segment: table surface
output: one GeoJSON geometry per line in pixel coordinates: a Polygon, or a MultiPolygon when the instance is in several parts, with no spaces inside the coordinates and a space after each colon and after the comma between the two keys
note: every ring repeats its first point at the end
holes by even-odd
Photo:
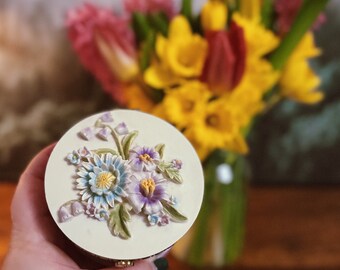
{"type": "MultiPolygon", "coordinates": [[[[248,194],[248,206],[246,240],[243,254],[233,269],[256,269],[260,270],[279,269],[340,269],[340,186],[250,186],[248,194]]],[[[11,227],[10,212],[10,204],[15,188],[14,184],[0,182],[0,218],[1,222],[0,229],[0,266],[8,247],[11,227]]],[[[189,270],[194,269],[179,262],[169,255],[170,269],[176,269],[189,270]]]]}

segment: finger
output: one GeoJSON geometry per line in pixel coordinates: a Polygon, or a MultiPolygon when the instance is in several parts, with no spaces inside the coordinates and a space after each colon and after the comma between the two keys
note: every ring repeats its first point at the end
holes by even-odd
{"type": "Polygon", "coordinates": [[[56,228],[51,224],[52,220],[49,215],[44,193],[44,174],[48,159],[54,147],[54,143],[44,149],[31,161],[21,176],[15,193],[13,199],[11,208],[13,228],[18,231],[29,232],[29,236],[41,232],[41,226],[45,227],[44,231],[50,228],[56,228]]]}

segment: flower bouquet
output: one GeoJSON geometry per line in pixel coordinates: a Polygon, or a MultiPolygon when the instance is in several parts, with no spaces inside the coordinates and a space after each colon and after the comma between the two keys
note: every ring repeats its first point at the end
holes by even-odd
{"type": "Polygon", "coordinates": [[[67,16],[68,37],[83,66],[101,83],[103,89],[119,107],[142,110],[162,118],[173,124],[191,141],[200,157],[205,170],[206,190],[202,210],[194,228],[182,245],[174,248],[175,252],[193,264],[200,265],[207,263],[216,265],[231,264],[239,255],[243,245],[246,165],[244,157],[249,150],[246,139],[257,117],[269,111],[275,104],[285,99],[311,104],[318,102],[324,97],[318,89],[320,81],[307,62],[320,54],[320,50],[315,46],[311,29],[318,26],[324,18],[320,14],[328,0],[241,0],[207,1],[197,15],[192,12],[192,0],[183,0],[178,10],[174,1],[164,0],[124,0],[121,12],[88,4],[70,11],[67,16]]]}

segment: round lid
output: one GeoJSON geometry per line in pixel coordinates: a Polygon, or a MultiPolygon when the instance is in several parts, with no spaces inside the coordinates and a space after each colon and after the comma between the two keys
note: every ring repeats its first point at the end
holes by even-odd
{"type": "Polygon", "coordinates": [[[45,177],[45,190],[47,203],[53,219],[65,235],[78,246],[93,254],[110,259],[119,260],[131,260],[149,257],[169,248],[189,230],[197,216],[202,202],[204,185],[204,178],[200,161],[194,149],[185,137],[175,127],[160,119],[142,112],[127,110],[114,110],[86,118],[71,128],[60,140],[55,147],[48,161],[45,177]]]}

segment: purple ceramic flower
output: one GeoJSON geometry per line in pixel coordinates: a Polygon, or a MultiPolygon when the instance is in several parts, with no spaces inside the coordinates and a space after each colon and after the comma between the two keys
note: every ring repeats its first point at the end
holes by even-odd
{"type": "Polygon", "coordinates": [[[128,134],[128,129],[126,123],[122,122],[115,127],[115,131],[120,135],[124,135],[128,134]]]}
{"type": "Polygon", "coordinates": [[[69,220],[73,217],[69,211],[65,206],[64,206],[60,207],[60,208],[58,212],[58,215],[60,222],[65,222],[69,220]]]}
{"type": "Polygon", "coordinates": [[[135,146],[131,151],[130,149],[130,155],[129,159],[131,163],[132,168],[136,171],[151,171],[155,170],[157,164],[160,158],[159,153],[152,148],[135,146]]]}
{"type": "Polygon", "coordinates": [[[85,146],[83,147],[79,149],[78,150],[78,154],[81,156],[79,157],[86,158],[87,158],[91,156],[91,154],[90,150],[86,147],[85,146]]]}
{"type": "Polygon", "coordinates": [[[78,201],[76,201],[72,203],[71,208],[71,212],[73,216],[76,216],[82,213],[84,213],[84,207],[82,203],[78,201]]]}
{"type": "Polygon", "coordinates": [[[159,225],[164,226],[169,224],[170,223],[170,219],[169,215],[164,214],[163,217],[162,215],[159,221],[159,225]]]}
{"type": "Polygon", "coordinates": [[[106,127],[105,128],[101,128],[97,133],[97,137],[98,137],[103,140],[107,141],[109,136],[110,136],[111,131],[106,127]]]}
{"type": "Polygon", "coordinates": [[[86,214],[90,217],[95,217],[97,207],[96,209],[96,206],[92,203],[88,203],[86,207],[86,209],[85,214],[86,214]]]}
{"type": "Polygon", "coordinates": [[[84,139],[88,141],[92,139],[94,136],[93,129],[89,127],[85,127],[87,128],[82,129],[79,133],[80,136],[84,139]]]}
{"type": "Polygon", "coordinates": [[[171,162],[173,167],[179,170],[182,168],[183,164],[183,163],[182,161],[177,159],[173,159],[171,162]]]}
{"type": "Polygon", "coordinates": [[[100,118],[101,121],[109,123],[109,122],[113,122],[114,121],[112,116],[110,112],[105,112],[100,118]]]}
{"type": "Polygon", "coordinates": [[[145,214],[150,215],[159,213],[163,208],[160,200],[166,200],[168,196],[167,196],[164,185],[165,179],[159,174],[147,172],[142,172],[131,176],[132,182],[129,187],[129,200],[134,210],[138,215],[142,210],[145,214]]]}

